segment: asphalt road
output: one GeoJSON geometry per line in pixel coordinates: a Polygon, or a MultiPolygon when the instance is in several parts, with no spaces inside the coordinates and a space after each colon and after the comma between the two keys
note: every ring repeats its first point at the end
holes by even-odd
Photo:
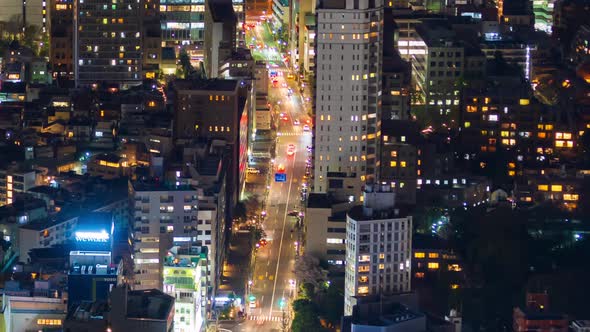
{"type": "MultiPolygon", "coordinates": [[[[289,305],[296,292],[294,268],[300,234],[296,226],[298,218],[288,215],[292,211],[300,211],[302,202],[300,192],[306,169],[306,161],[310,156],[305,147],[311,146],[311,133],[303,130],[303,126],[310,120],[302,105],[303,100],[296,87],[296,82],[287,78],[288,69],[281,63],[278,68],[272,68],[279,73],[277,87],[269,87],[269,100],[275,100],[284,116],[280,119],[277,133],[276,156],[273,173],[277,171],[280,164],[284,167],[287,178],[286,182],[275,182],[272,175],[267,203],[267,214],[263,225],[268,243],[257,250],[254,271],[248,296],[256,297],[256,307],[247,309],[247,319],[241,323],[223,323],[220,327],[230,331],[281,331],[284,325],[290,323],[289,305]],[[289,144],[295,145],[295,152],[292,156],[286,155],[289,144]],[[287,92],[290,87],[292,93],[287,92]]],[[[262,36],[266,30],[259,26],[256,31],[260,38],[267,40],[268,36],[262,36]]]]}

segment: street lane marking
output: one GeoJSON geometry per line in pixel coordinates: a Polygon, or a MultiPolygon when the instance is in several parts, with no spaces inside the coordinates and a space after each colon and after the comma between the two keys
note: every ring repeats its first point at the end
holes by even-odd
{"type": "MultiPolygon", "coordinates": [[[[293,181],[293,177],[290,178],[288,189],[285,206],[285,212],[283,220],[283,224],[280,238],[278,256],[275,273],[275,276],[278,276],[279,267],[284,234],[287,219],[288,211],[289,200],[293,181]]],[[[269,316],[272,316],[272,311],[274,303],[275,294],[277,282],[277,277],[274,280],[271,302],[269,316]]],[[[294,169],[297,152],[295,152],[292,161],[292,166],[294,169]]]]}

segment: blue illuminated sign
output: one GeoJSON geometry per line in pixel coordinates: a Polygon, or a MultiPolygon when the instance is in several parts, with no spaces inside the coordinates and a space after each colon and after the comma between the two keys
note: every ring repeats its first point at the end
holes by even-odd
{"type": "Polygon", "coordinates": [[[275,182],[286,182],[286,174],[284,173],[275,173],[275,182]]]}

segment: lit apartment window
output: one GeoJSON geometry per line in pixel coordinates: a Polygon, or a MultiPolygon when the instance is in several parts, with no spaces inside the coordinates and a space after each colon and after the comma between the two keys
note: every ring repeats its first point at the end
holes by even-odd
{"type": "Polygon", "coordinates": [[[554,192],[561,192],[562,190],[562,185],[551,185],[551,191],[554,192]]]}
{"type": "Polygon", "coordinates": [[[437,262],[429,262],[428,265],[428,269],[438,269],[439,267],[439,263],[437,262]]]}
{"type": "Polygon", "coordinates": [[[430,258],[439,258],[439,254],[437,253],[429,253],[428,256],[430,258]]]}
{"type": "Polygon", "coordinates": [[[370,255],[360,255],[358,261],[361,262],[369,262],[370,260],[370,255]]]}
{"type": "Polygon", "coordinates": [[[400,164],[401,167],[404,168],[408,165],[407,164],[406,161],[401,161],[400,164]]]}
{"type": "Polygon", "coordinates": [[[397,156],[397,151],[391,151],[391,157],[392,157],[396,158],[397,156]]]}
{"type": "Polygon", "coordinates": [[[358,294],[368,294],[369,290],[369,287],[367,286],[362,286],[358,288],[358,294]]]}
{"type": "Polygon", "coordinates": [[[425,258],[425,253],[423,252],[416,252],[414,255],[415,258],[425,258]]]}
{"type": "Polygon", "coordinates": [[[538,190],[541,191],[548,191],[549,189],[548,185],[538,185],[538,190]]]}
{"type": "Polygon", "coordinates": [[[396,167],[397,165],[397,161],[390,161],[390,167],[396,167]]]}
{"type": "Polygon", "coordinates": [[[365,266],[359,266],[358,268],[358,272],[369,272],[370,270],[369,266],[367,265],[363,265],[365,266]]]}

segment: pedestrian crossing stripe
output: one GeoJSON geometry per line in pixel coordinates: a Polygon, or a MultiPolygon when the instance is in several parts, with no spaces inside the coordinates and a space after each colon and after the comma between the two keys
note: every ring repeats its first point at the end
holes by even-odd
{"type": "Polygon", "coordinates": [[[275,317],[269,316],[249,316],[248,319],[254,321],[267,321],[280,322],[282,319],[282,317],[273,316],[275,317]]]}
{"type": "Polygon", "coordinates": [[[277,136],[298,136],[302,135],[302,133],[292,132],[279,132],[278,131],[277,136]]]}

